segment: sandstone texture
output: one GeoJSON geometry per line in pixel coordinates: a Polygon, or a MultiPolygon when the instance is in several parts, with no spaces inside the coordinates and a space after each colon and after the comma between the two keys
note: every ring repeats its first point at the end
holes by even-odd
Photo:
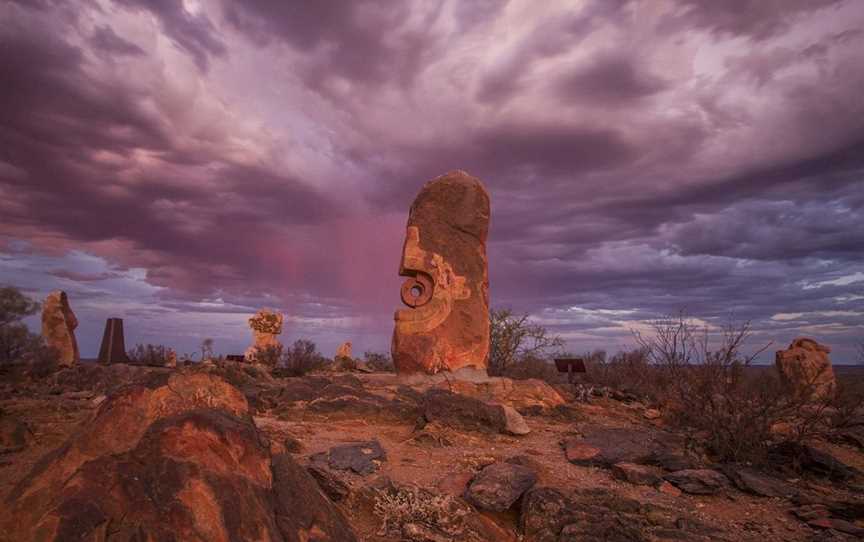
{"type": "Polygon", "coordinates": [[[281,352],[282,345],[277,337],[282,333],[284,314],[269,309],[261,309],[256,314],[249,318],[248,322],[253,334],[253,344],[247,350],[245,354],[246,359],[253,362],[262,361],[262,353],[266,351],[271,352],[281,352]]]}
{"type": "Polygon", "coordinates": [[[43,303],[42,314],[42,334],[47,344],[58,352],[58,363],[62,366],[70,367],[76,365],[80,359],[79,351],[74,331],[78,325],[78,321],[70,307],[66,293],[60,290],[51,292],[43,303]]]}
{"type": "Polygon", "coordinates": [[[64,445],[44,457],[7,497],[0,515],[0,540],[64,541],[69,540],[166,540],[203,541],[256,540],[287,541],[352,541],[357,540],[340,512],[326,499],[308,473],[286,454],[273,456],[253,423],[245,397],[235,388],[216,376],[200,374],[160,374],[144,384],[125,387],[100,406],[93,420],[64,445]]]}
{"type": "Polygon", "coordinates": [[[454,171],[430,181],[423,187],[411,206],[398,275],[407,277],[401,288],[402,299],[407,308],[396,311],[391,356],[399,373],[435,373],[467,367],[486,368],[489,346],[488,269],[485,245],[490,219],[490,203],[488,194],[480,181],[462,171],[454,171]]]}
{"type": "Polygon", "coordinates": [[[501,512],[507,510],[522,494],[533,486],[537,480],[536,474],[524,466],[503,462],[498,462],[485,467],[469,484],[465,494],[468,501],[480,509],[501,512]]]}
{"type": "Polygon", "coordinates": [[[805,398],[816,400],[830,398],[834,394],[836,387],[835,375],[829,357],[830,347],[820,344],[811,338],[796,338],[786,350],[776,351],[775,365],[781,377],[791,388],[793,392],[805,398]]]}

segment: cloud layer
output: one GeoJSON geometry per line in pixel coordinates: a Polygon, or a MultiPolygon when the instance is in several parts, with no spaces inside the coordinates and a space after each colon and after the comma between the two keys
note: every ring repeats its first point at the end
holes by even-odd
{"type": "Polygon", "coordinates": [[[248,337],[244,314],[261,305],[280,307],[290,316],[286,339],[311,336],[329,353],[341,340],[353,340],[357,349],[387,350],[398,296],[397,265],[408,205],[424,181],[452,169],[465,169],[486,181],[494,203],[489,248],[492,304],[530,313],[568,339],[571,350],[627,347],[630,327],[681,308],[712,323],[730,314],[753,321],[760,339],[786,343],[806,333],[834,346],[838,361],[852,361],[856,341],[864,340],[864,260],[860,236],[864,228],[864,8],[853,1],[717,2],[698,0],[549,2],[514,0],[410,2],[203,2],[196,0],[83,0],[76,5],[45,0],[7,3],[0,8],[0,143],[0,281],[21,285],[40,297],[52,288],[66,288],[93,324],[81,343],[94,352],[104,317],[125,316],[132,339],[169,342],[189,351],[204,336],[214,336],[223,351],[241,350],[248,337]]]}

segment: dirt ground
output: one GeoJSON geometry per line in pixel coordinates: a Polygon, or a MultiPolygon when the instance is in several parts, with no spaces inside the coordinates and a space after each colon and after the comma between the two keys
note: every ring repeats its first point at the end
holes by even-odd
{"type": "MultiPolygon", "coordinates": [[[[308,401],[296,401],[285,405],[276,400],[258,407],[254,419],[275,452],[287,449],[302,463],[308,463],[310,456],[346,443],[377,440],[388,456],[373,475],[342,474],[342,478],[355,493],[384,479],[400,485],[412,485],[461,498],[466,482],[486,465],[518,456],[537,473],[537,485],[569,490],[600,488],[655,507],[666,521],[696,521],[706,526],[709,539],[770,541],[851,540],[855,537],[832,530],[816,529],[797,519],[791,512],[795,504],[786,499],[754,496],[730,487],[714,495],[668,494],[650,486],[634,485],[614,479],[609,469],[576,465],[568,462],[562,449],[562,441],[598,427],[640,428],[651,431],[662,429],[662,421],[646,419],[644,405],[599,398],[588,404],[571,404],[565,414],[537,414],[524,417],[532,432],[523,436],[466,431],[435,422],[424,427],[409,416],[377,415],[366,410],[352,414],[351,400],[331,412],[309,412],[308,401]]],[[[26,447],[0,453],[0,496],[5,497],[43,455],[59,446],[92,417],[105,395],[96,390],[30,389],[23,391],[8,383],[0,387],[0,410],[5,418],[23,421],[27,426],[26,447]]],[[[362,540],[382,542],[402,539],[380,533],[382,519],[353,499],[339,503],[362,540]]],[[[831,499],[861,500],[860,485],[843,486],[823,479],[804,476],[785,480],[809,494],[831,499]]],[[[362,392],[389,400],[404,392],[403,384],[394,375],[358,375],[362,392]]],[[[854,468],[864,471],[864,452],[846,445],[819,442],[818,446],[854,468]]],[[[511,511],[481,514],[503,530],[513,540],[520,540],[518,504],[511,511]]],[[[281,379],[271,379],[257,387],[273,394],[285,385],[281,379]]],[[[245,391],[254,395],[253,387],[247,381],[245,391]]],[[[413,386],[420,393],[424,386],[413,386]]]]}

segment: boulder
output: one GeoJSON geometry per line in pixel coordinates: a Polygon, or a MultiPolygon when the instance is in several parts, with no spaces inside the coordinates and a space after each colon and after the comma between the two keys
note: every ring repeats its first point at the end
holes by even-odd
{"type": "Polygon", "coordinates": [[[524,492],[532,487],[537,481],[536,473],[524,466],[503,462],[498,462],[487,466],[483,469],[471,480],[465,493],[466,500],[478,508],[485,510],[502,512],[508,509],[524,492]]]}
{"type": "Polygon", "coordinates": [[[487,403],[480,400],[434,388],[426,392],[423,398],[423,416],[427,422],[439,422],[440,424],[464,430],[486,432],[498,432],[518,435],[525,434],[529,430],[524,420],[514,409],[500,405],[487,403]]]}
{"type": "Polygon", "coordinates": [[[727,487],[728,481],[726,477],[721,473],[711,469],[689,469],[671,473],[664,476],[664,479],[686,493],[698,495],[710,495],[718,493],[727,487]]]}
{"type": "Polygon", "coordinates": [[[308,540],[313,532],[320,540],[353,541],[357,539],[339,510],[327,500],[308,473],[286,454],[273,456],[251,418],[244,395],[220,378],[202,373],[161,374],[139,385],[128,385],[101,404],[93,420],[63,446],[45,456],[9,494],[0,513],[0,529],[10,540],[105,540],[110,528],[111,540],[308,540]]]}
{"type": "Polygon", "coordinates": [[[654,467],[622,462],[612,466],[612,475],[617,479],[636,485],[656,486],[660,484],[663,480],[658,469],[654,467]]]}
{"type": "Polygon", "coordinates": [[[739,490],[759,496],[770,497],[787,497],[797,494],[796,488],[792,485],[762,473],[753,468],[737,465],[727,465],[722,469],[725,474],[739,490]]]}
{"type": "Polygon", "coordinates": [[[463,171],[454,171],[426,183],[411,205],[398,275],[406,277],[401,289],[401,298],[407,308],[396,311],[391,355],[397,372],[434,374],[443,371],[452,371],[465,367],[486,368],[489,346],[488,270],[485,245],[489,226],[490,206],[489,196],[481,182],[463,171]]]}
{"type": "Polygon", "coordinates": [[[547,383],[536,379],[514,380],[508,378],[492,377],[493,378],[471,380],[458,378],[443,380],[436,385],[439,388],[487,402],[492,402],[510,406],[521,412],[529,412],[535,410],[548,411],[567,404],[564,398],[551,386],[547,383]]]}
{"type": "Polygon", "coordinates": [[[682,453],[671,449],[663,448],[659,448],[651,451],[642,461],[646,464],[660,467],[668,471],[677,471],[700,468],[697,462],[682,453]]]}
{"type": "Polygon", "coordinates": [[[350,471],[362,475],[367,475],[375,472],[386,459],[386,453],[377,440],[368,441],[337,446],[330,449],[327,453],[327,462],[330,467],[337,470],[350,471]]]}
{"type": "Polygon", "coordinates": [[[69,304],[67,294],[63,291],[58,290],[50,293],[44,301],[42,309],[42,335],[47,345],[55,349],[58,355],[57,361],[60,366],[69,367],[76,365],[80,360],[80,355],[74,331],[78,327],[78,322],[69,304]]]}
{"type": "Polygon", "coordinates": [[[638,429],[610,428],[599,427],[586,431],[583,437],[566,439],[563,443],[566,459],[572,463],[584,466],[596,466],[608,468],[617,463],[643,463],[658,446],[653,433],[638,429]]]}
{"type": "Polygon", "coordinates": [[[836,382],[831,362],[829,358],[830,348],[809,338],[795,338],[788,349],[777,351],[775,358],[775,365],[783,381],[787,383],[793,393],[803,398],[816,401],[828,399],[834,395],[836,388],[836,382]]]}
{"type": "Polygon", "coordinates": [[[588,489],[570,492],[548,487],[537,487],[528,491],[523,497],[519,521],[526,542],[610,542],[638,542],[650,540],[648,533],[652,525],[645,516],[646,506],[639,502],[600,488],[588,489]]]}

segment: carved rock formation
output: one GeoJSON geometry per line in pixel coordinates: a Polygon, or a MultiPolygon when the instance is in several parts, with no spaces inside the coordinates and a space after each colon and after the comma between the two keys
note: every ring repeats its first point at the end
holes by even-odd
{"type": "Polygon", "coordinates": [[[408,308],[396,311],[392,348],[392,355],[397,372],[404,373],[452,371],[469,366],[486,369],[489,348],[488,271],[485,246],[490,218],[490,204],[488,194],[480,181],[462,171],[454,171],[430,181],[423,187],[411,206],[398,275],[407,277],[401,288],[402,301],[408,308]]]}
{"type": "Polygon", "coordinates": [[[146,384],[127,387],[101,405],[92,423],[61,447],[45,456],[8,496],[0,509],[0,539],[58,541],[67,540],[177,540],[200,541],[255,540],[304,540],[353,541],[357,540],[340,511],[324,496],[308,473],[286,454],[273,455],[252,420],[246,399],[238,390],[217,376],[198,374],[161,375],[146,384]]]}
{"type": "Polygon", "coordinates": [[[338,360],[341,358],[352,358],[352,343],[349,341],[340,345],[337,349],[334,359],[338,360]]]}
{"type": "Polygon", "coordinates": [[[128,363],[129,361],[126,351],[123,327],[123,320],[119,318],[109,318],[107,320],[99,353],[98,360],[102,364],[115,363],[128,363]]]}
{"type": "Polygon", "coordinates": [[[42,334],[47,344],[58,351],[58,363],[62,366],[71,367],[78,363],[80,359],[79,351],[74,331],[78,327],[78,322],[69,305],[67,294],[58,290],[50,293],[43,304],[42,317],[42,334]]]}
{"type": "Polygon", "coordinates": [[[830,348],[809,338],[796,338],[786,350],[776,351],[775,365],[782,379],[788,383],[795,393],[816,400],[827,398],[834,394],[836,387],[836,382],[831,362],[829,358],[830,348]]]}
{"type": "Polygon", "coordinates": [[[248,348],[245,354],[246,360],[254,362],[259,361],[263,361],[261,354],[264,351],[271,352],[281,352],[282,345],[277,336],[282,333],[283,320],[284,318],[281,313],[267,309],[261,309],[253,316],[248,321],[253,333],[253,345],[248,348]]]}

